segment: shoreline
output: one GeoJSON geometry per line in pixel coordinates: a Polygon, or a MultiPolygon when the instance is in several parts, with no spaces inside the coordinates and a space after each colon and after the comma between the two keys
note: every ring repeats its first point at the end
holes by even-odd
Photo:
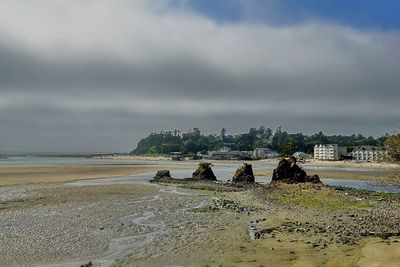
{"type": "MultiPolygon", "coordinates": [[[[310,159],[312,160],[299,161],[300,165],[304,167],[315,167],[350,168],[356,168],[363,169],[361,168],[370,169],[389,169],[400,170],[400,165],[394,163],[384,162],[368,162],[346,161],[325,161],[310,159]]],[[[277,165],[280,159],[278,157],[273,159],[265,159],[250,161],[248,162],[263,162],[271,164],[275,164],[277,165]]]]}
{"type": "MultiPolygon", "coordinates": [[[[120,164],[117,159],[113,159],[111,163],[51,165],[0,165],[0,186],[31,184],[62,183],[90,179],[113,178],[117,177],[134,175],[144,173],[155,172],[162,169],[174,170],[189,169],[195,169],[199,161],[180,161],[174,162],[162,160],[156,162],[142,163],[128,163],[124,162],[120,164]]],[[[391,175],[398,170],[397,166],[382,164],[364,167],[366,165],[356,165],[352,163],[341,163],[339,166],[337,162],[312,162],[300,164],[310,176],[316,174],[323,178],[328,178],[342,180],[372,180],[381,181],[386,177],[391,175]],[[329,170],[329,168],[336,168],[339,170],[329,170]],[[318,167],[315,169],[307,169],[311,167],[318,167]],[[347,168],[351,168],[350,172],[347,168]],[[316,169],[319,167],[323,169],[316,169]]],[[[265,169],[260,168],[253,170],[256,176],[272,177],[272,171],[269,167],[265,169]]],[[[247,161],[216,161],[211,161],[217,167],[232,163],[239,165],[247,161]]],[[[253,161],[258,163],[277,164],[277,159],[270,160],[253,161]]],[[[247,162],[251,164],[252,160],[247,162]]]]}
{"type": "Polygon", "coordinates": [[[341,167],[362,168],[367,168],[386,169],[399,169],[400,165],[392,163],[386,162],[368,162],[346,161],[324,161],[310,160],[309,162],[303,163],[303,166],[307,166],[336,167],[341,167]]]}
{"type": "Polygon", "coordinates": [[[116,156],[112,155],[95,155],[97,156],[92,156],[88,158],[94,159],[111,160],[134,160],[153,161],[170,161],[171,159],[171,157],[163,156],[146,156],[126,155],[120,155],[116,156]]]}
{"type": "MultiPolygon", "coordinates": [[[[327,167],[340,167],[363,168],[370,168],[393,169],[399,169],[400,167],[398,164],[386,162],[365,162],[349,160],[345,161],[324,161],[311,159],[301,163],[304,166],[327,167]]],[[[118,160],[132,160],[155,161],[172,161],[171,157],[163,156],[154,156],[156,157],[148,156],[138,156],[130,155],[118,156],[107,155],[103,156],[95,156],[90,158],[96,159],[111,160],[119,161],[118,160]]],[[[240,162],[249,162],[251,165],[251,162],[263,162],[273,164],[278,164],[280,158],[270,158],[272,159],[249,160],[250,161],[242,160],[218,160],[210,159],[205,161],[208,161],[217,163],[220,162],[233,162],[231,163],[240,162]]],[[[197,162],[200,160],[185,160],[180,162],[197,162]]]]}

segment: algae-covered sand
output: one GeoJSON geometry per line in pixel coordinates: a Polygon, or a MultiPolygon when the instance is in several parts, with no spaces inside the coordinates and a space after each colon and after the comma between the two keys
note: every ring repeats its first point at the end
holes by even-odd
{"type": "MultiPolygon", "coordinates": [[[[148,252],[148,257],[133,255],[121,260],[116,266],[173,266],[177,264],[185,266],[387,266],[395,266],[400,259],[398,252],[400,248],[398,234],[400,230],[397,224],[399,209],[399,197],[391,194],[374,194],[370,196],[364,192],[363,199],[356,193],[337,191],[331,188],[293,185],[280,185],[276,187],[260,188],[235,192],[215,192],[213,186],[209,188],[214,200],[208,206],[189,210],[207,218],[207,224],[193,222],[166,233],[168,241],[164,248],[169,248],[170,252],[151,257],[152,252],[158,251],[155,247],[148,246],[142,249],[148,252]],[[389,248],[384,252],[385,257],[372,258],[364,251],[382,244],[389,248]],[[256,230],[257,239],[251,240],[248,230],[250,225],[256,230]],[[384,238],[379,237],[383,228],[395,235],[384,238]],[[385,221],[377,219],[384,216],[385,221]],[[385,208],[390,201],[390,208],[385,208]],[[375,221],[382,224],[376,226],[375,221]]],[[[203,192],[207,185],[190,185],[191,188],[202,188],[203,192]]]]}

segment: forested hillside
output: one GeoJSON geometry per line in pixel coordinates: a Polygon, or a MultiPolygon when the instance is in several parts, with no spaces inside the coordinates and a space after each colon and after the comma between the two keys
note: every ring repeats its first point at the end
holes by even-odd
{"type": "Polygon", "coordinates": [[[357,146],[362,145],[382,146],[388,135],[377,138],[371,136],[367,137],[360,134],[356,135],[355,134],[347,136],[343,135],[326,135],[321,132],[311,135],[305,135],[301,133],[289,133],[283,130],[280,126],[274,132],[269,128],[262,126],[258,128],[250,128],[248,132],[234,135],[229,135],[224,128],[217,134],[204,134],[197,128],[193,128],[191,131],[183,133],[179,130],[167,131],[162,131],[158,133],[152,133],[148,136],[140,140],[136,148],[130,153],[139,155],[146,154],[168,154],[172,152],[181,152],[185,154],[195,154],[198,152],[203,152],[221,149],[224,146],[228,146],[231,150],[249,151],[256,148],[265,147],[275,150],[284,155],[292,153],[296,151],[302,151],[308,153],[312,153],[315,144],[323,144],[332,143],[347,146],[349,150],[357,146]]]}

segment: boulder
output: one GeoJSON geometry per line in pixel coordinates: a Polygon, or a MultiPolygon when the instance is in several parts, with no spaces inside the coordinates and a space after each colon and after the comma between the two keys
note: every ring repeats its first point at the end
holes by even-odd
{"type": "Polygon", "coordinates": [[[318,175],[314,175],[312,176],[306,176],[306,180],[305,180],[306,182],[315,183],[321,183],[321,181],[318,175]]]}
{"type": "Polygon", "coordinates": [[[170,171],[168,170],[158,170],[156,174],[153,179],[155,181],[165,179],[172,179],[171,174],[170,176],[170,171]]]}
{"type": "Polygon", "coordinates": [[[255,181],[255,180],[251,164],[244,163],[244,164],[242,167],[238,168],[232,180],[233,182],[242,183],[254,183],[255,181]]]}
{"type": "Polygon", "coordinates": [[[198,167],[196,171],[193,173],[192,178],[194,179],[205,180],[216,181],[217,179],[213,172],[211,168],[212,164],[210,163],[205,162],[201,162],[198,167]]]}
{"type": "Polygon", "coordinates": [[[317,175],[311,176],[313,177],[308,176],[304,170],[296,164],[296,158],[292,157],[290,158],[286,158],[279,161],[278,166],[273,172],[272,181],[273,182],[277,181],[281,181],[289,183],[302,183],[306,182],[319,183],[320,181],[319,177],[317,175]]]}

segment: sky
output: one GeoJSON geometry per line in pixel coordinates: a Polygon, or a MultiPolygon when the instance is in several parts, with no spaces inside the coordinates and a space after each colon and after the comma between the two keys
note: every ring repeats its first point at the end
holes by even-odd
{"type": "Polygon", "coordinates": [[[97,152],[129,152],[140,139],[152,132],[164,130],[200,128],[206,133],[218,132],[224,126],[230,134],[245,132],[250,128],[263,125],[275,129],[280,125],[285,131],[309,134],[321,131],[327,134],[358,134],[378,136],[391,132],[400,126],[400,17],[396,14],[400,8],[400,1],[394,0],[368,1],[364,0],[124,0],[2,0],[0,4],[0,152],[66,152],[70,153],[97,152]]]}

